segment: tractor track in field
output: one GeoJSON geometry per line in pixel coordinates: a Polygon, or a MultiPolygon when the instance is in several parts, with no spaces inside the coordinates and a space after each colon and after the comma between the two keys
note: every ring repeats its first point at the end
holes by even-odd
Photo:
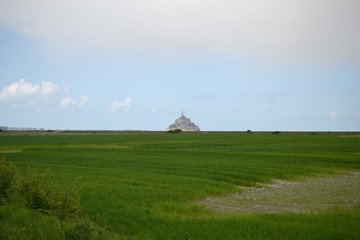
{"type": "Polygon", "coordinates": [[[335,176],[311,178],[306,178],[298,182],[293,182],[281,180],[274,180],[272,184],[263,185],[259,188],[251,187],[239,187],[241,191],[231,195],[212,197],[202,199],[198,202],[204,205],[208,208],[226,214],[238,214],[261,213],[284,213],[288,212],[297,213],[314,213],[338,209],[347,210],[360,209],[360,172],[354,171],[349,173],[335,176]]]}

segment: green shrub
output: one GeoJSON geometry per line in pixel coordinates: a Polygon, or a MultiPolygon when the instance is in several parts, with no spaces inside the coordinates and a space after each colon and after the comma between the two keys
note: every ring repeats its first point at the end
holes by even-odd
{"type": "Polygon", "coordinates": [[[8,198],[11,193],[15,191],[14,189],[18,183],[20,176],[15,166],[6,162],[5,159],[6,159],[4,154],[2,154],[0,158],[0,205],[8,198]]]}
{"type": "Polygon", "coordinates": [[[0,206],[0,239],[4,240],[27,239],[48,240],[46,239],[60,240],[64,240],[64,235],[61,223],[56,217],[48,216],[32,209],[28,209],[22,206],[18,205],[11,205],[7,204],[7,205],[0,206]]]}
{"type": "Polygon", "coordinates": [[[29,169],[28,177],[26,178],[26,182],[22,185],[21,192],[24,196],[28,207],[45,213],[49,215],[53,215],[63,220],[68,219],[76,215],[80,210],[80,187],[77,187],[77,180],[72,186],[64,187],[59,184],[54,177],[53,177],[48,173],[40,173],[33,169],[29,169]]]}
{"type": "MultiPolygon", "coordinates": [[[[15,166],[5,161],[5,156],[2,155],[0,161],[0,239],[68,239],[81,240],[102,239],[110,234],[110,228],[98,224],[81,215],[80,200],[80,189],[78,180],[71,186],[63,187],[48,173],[41,173],[34,169],[29,168],[26,177],[21,176],[15,166]]],[[[106,222],[103,218],[102,224],[106,222]]]]}
{"type": "Polygon", "coordinates": [[[65,239],[72,240],[77,240],[94,239],[94,238],[96,234],[96,227],[93,222],[90,221],[86,219],[78,219],[78,220],[68,223],[65,227],[65,239]]]}

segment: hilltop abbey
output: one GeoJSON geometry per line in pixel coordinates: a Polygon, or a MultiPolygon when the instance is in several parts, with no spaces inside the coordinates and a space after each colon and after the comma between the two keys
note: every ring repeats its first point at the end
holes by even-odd
{"type": "Polygon", "coordinates": [[[175,123],[170,125],[167,129],[168,130],[172,130],[179,129],[183,131],[200,131],[200,128],[195,123],[191,122],[191,119],[186,117],[183,113],[182,114],[179,118],[175,120],[175,123]]]}

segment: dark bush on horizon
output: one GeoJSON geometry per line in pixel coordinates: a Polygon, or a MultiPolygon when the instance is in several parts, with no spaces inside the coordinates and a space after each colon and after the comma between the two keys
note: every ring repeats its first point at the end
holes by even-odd
{"type": "Polygon", "coordinates": [[[172,130],[168,130],[167,133],[173,133],[177,134],[182,132],[182,130],[180,129],[176,129],[172,130]]]}

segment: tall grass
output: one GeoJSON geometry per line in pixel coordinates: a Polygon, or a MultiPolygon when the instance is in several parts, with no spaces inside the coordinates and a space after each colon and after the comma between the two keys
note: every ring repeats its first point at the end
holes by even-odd
{"type": "Polygon", "coordinates": [[[95,223],[80,214],[80,207],[78,191],[73,189],[75,185],[63,187],[47,174],[39,172],[33,169],[28,169],[28,176],[24,177],[20,174],[15,166],[5,161],[4,153],[0,159],[0,239],[94,239],[102,239],[100,235],[107,232],[95,223]]]}
{"type": "Polygon", "coordinates": [[[197,199],[217,195],[226,194],[237,191],[236,185],[251,186],[269,182],[273,179],[292,179],[321,174],[333,174],[340,171],[360,170],[360,138],[349,135],[344,137],[340,134],[286,134],[256,133],[250,134],[228,133],[200,133],[192,134],[141,133],[121,135],[88,135],[26,136],[0,137],[0,148],[13,150],[8,155],[8,159],[19,167],[22,173],[26,173],[26,169],[29,165],[43,171],[48,170],[60,182],[71,184],[79,175],[85,184],[81,190],[81,202],[85,213],[94,221],[100,212],[120,237],[127,239],[332,239],[359,239],[359,213],[341,211],[321,214],[295,215],[283,214],[275,215],[265,214],[245,216],[225,216],[208,210],[194,203],[197,199]]]}

